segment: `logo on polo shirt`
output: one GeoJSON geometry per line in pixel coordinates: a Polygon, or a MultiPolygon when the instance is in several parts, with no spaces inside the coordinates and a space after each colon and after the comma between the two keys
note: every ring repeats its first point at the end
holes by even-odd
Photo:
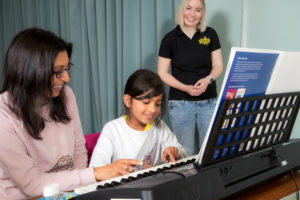
{"type": "Polygon", "coordinates": [[[210,43],[210,38],[207,38],[205,35],[204,37],[199,39],[198,42],[200,45],[208,46],[210,43]]]}

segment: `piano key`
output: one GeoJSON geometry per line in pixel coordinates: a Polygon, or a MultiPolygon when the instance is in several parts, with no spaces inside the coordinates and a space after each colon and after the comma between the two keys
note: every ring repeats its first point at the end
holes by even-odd
{"type": "Polygon", "coordinates": [[[165,168],[160,168],[156,170],[158,173],[163,171],[168,168],[163,167],[165,168]]]}
{"type": "MultiPolygon", "coordinates": [[[[113,186],[109,183],[105,183],[103,186],[104,188],[108,188],[113,186]]],[[[122,181],[121,180],[121,182],[122,182],[122,181]]]]}
{"type": "Polygon", "coordinates": [[[128,180],[132,181],[138,179],[135,177],[132,176],[128,177],[128,180]]]}
{"type": "Polygon", "coordinates": [[[177,162],[171,163],[172,162],[159,165],[149,168],[138,171],[137,171],[121,176],[99,182],[98,182],[85,186],[74,189],[74,193],[82,194],[94,191],[96,191],[98,187],[99,189],[103,188],[106,183],[108,184],[115,185],[110,183],[115,182],[122,184],[121,182],[122,178],[124,182],[126,178],[129,181],[134,181],[133,178],[137,178],[136,179],[145,177],[145,174],[149,174],[147,176],[153,175],[153,174],[161,172],[171,168],[177,167],[181,165],[190,163],[194,161],[197,157],[199,155],[194,155],[189,157],[188,157],[175,161],[177,162]]]}
{"type": "Polygon", "coordinates": [[[139,180],[139,178],[143,178],[144,177],[143,174],[139,174],[136,176],[139,180]]]}
{"type": "Polygon", "coordinates": [[[96,189],[98,190],[101,189],[106,188],[104,186],[100,185],[98,185],[96,189]]]}
{"type": "MultiPolygon", "coordinates": [[[[128,183],[130,181],[126,178],[124,178],[119,181],[122,183],[128,183]]],[[[114,182],[115,182],[115,181],[114,180],[114,182]]],[[[106,184],[107,184],[107,183],[106,182],[106,184]]]]}

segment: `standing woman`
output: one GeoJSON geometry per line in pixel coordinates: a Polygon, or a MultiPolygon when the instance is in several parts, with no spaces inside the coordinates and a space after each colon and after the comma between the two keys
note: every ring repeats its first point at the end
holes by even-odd
{"type": "Polygon", "coordinates": [[[139,161],[129,160],[119,160],[109,165],[96,168],[87,168],[87,153],[75,97],[70,87],[65,84],[70,80],[69,71],[73,65],[70,61],[72,50],[72,46],[48,31],[35,28],[31,28],[18,33],[11,42],[6,53],[4,61],[4,81],[0,96],[0,200],[24,199],[35,196],[42,195],[43,187],[51,183],[58,183],[61,191],[70,191],[77,187],[93,183],[97,180],[102,180],[129,173],[126,169],[130,165],[137,165],[139,161]]]}
{"type": "Polygon", "coordinates": [[[197,124],[199,136],[199,149],[201,146],[210,122],[211,117],[217,100],[216,80],[222,72],[223,68],[221,48],[218,36],[215,30],[206,26],[206,12],[204,0],[182,0],[177,12],[176,19],[176,28],[166,34],[162,40],[159,52],[158,63],[158,74],[165,83],[170,86],[169,97],[169,112],[173,130],[179,141],[191,155],[195,154],[194,150],[195,126],[197,124]],[[171,74],[168,72],[171,64],[171,74]]]}

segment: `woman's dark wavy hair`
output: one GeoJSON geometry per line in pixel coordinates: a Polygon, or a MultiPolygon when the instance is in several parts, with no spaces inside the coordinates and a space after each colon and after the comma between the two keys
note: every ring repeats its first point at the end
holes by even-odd
{"type": "Polygon", "coordinates": [[[50,118],[57,122],[68,123],[71,119],[68,115],[65,100],[65,95],[63,90],[58,97],[52,98],[52,88],[53,66],[56,58],[59,52],[66,50],[70,59],[72,50],[72,44],[66,42],[52,33],[38,28],[29,28],[18,33],[11,42],[7,50],[4,61],[4,82],[0,93],[8,92],[9,101],[7,102],[10,109],[23,123],[30,136],[36,139],[42,139],[40,135],[41,131],[45,128],[45,120],[40,113],[38,108],[46,99],[49,104],[50,118]]]}
{"type": "MultiPolygon", "coordinates": [[[[161,111],[158,118],[154,119],[156,123],[159,123],[165,113],[166,97],[164,84],[160,78],[157,74],[149,70],[144,69],[140,69],[140,70],[135,71],[128,79],[125,86],[124,93],[125,94],[127,94],[133,98],[140,100],[147,99],[158,96],[162,94],[162,98],[161,111]],[[149,92],[147,95],[141,96],[148,92],[149,92]]],[[[129,110],[124,103],[125,110],[125,114],[129,116],[129,110]]]]}

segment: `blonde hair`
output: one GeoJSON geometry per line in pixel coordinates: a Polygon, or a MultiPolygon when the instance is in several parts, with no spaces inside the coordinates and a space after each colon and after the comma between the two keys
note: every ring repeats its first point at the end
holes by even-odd
{"type": "MultiPolygon", "coordinates": [[[[184,12],[188,5],[191,0],[182,0],[179,6],[176,14],[175,23],[181,26],[182,28],[184,25],[184,19],[183,21],[184,12]]],[[[203,5],[202,12],[202,17],[200,22],[197,27],[201,32],[204,32],[206,29],[206,11],[205,0],[199,0],[202,4],[203,5]]]]}

